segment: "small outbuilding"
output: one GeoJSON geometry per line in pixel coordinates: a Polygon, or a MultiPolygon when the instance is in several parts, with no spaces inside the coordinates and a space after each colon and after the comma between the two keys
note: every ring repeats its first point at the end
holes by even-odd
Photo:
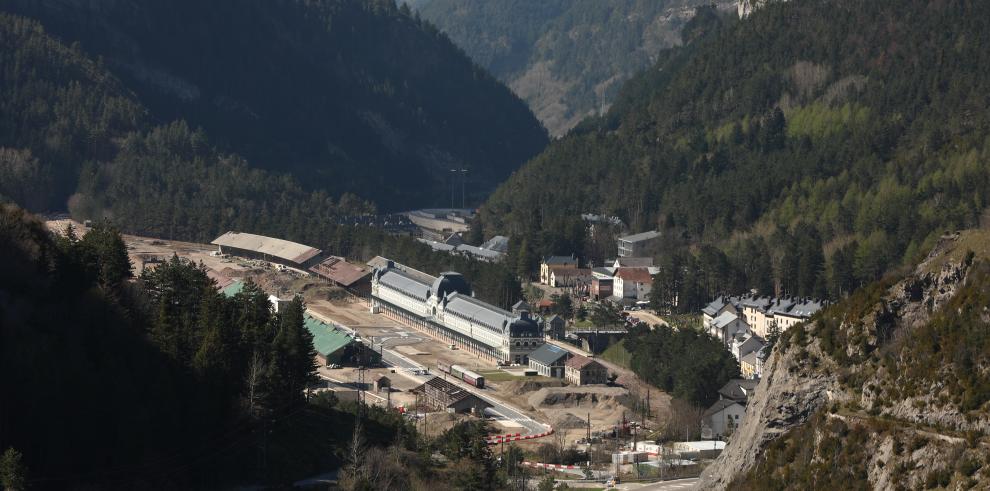
{"type": "Polygon", "coordinates": [[[374,388],[376,392],[387,392],[391,391],[392,384],[390,379],[386,375],[381,375],[374,380],[374,388]]]}

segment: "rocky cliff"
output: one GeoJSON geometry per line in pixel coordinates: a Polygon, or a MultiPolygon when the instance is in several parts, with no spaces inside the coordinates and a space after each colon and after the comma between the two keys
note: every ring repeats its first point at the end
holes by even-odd
{"type": "Polygon", "coordinates": [[[786,0],[738,0],[737,5],[737,12],[740,18],[744,18],[746,17],[756,10],[763,7],[773,1],[788,1],[786,0]]]}
{"type": "Polygon", "coordinates": [[[990,361],[987,306],[990,301],[990,262],[986,261],[990,231],[969,231],[943,237],[924,261],[911,273],[872,285],[827,310],[810,323],[792,328],[783,336],[767,362],[764,378],[747,408],[747,416],[721,456],[705,472],[699,489],[908,489],[946,487],[963,489],[990,485],[988,433],[990,425],[990,361]]]}

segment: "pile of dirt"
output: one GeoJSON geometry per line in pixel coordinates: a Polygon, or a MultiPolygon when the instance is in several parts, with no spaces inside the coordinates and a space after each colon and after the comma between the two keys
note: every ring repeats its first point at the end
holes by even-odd
{"type": "Polygon", "coordinates": [[[526,394],[546,388],[558,388],[563,387],[563,382],[558,380],[549,381],[527,380],[522,381],[501,382],[499,387],[513,395],[521,395],[526,394]]]}
{"type": "Polygon", "coordinates": [[[225,267],[219,271],[220,275],[230,278],[241,278],[247,275],[248,271],[241,269],[237,269],[229,267],[225,267]]]}
{"type": "Polygon", "coordinates": [[[553,425],[557,429],[570,429],[587,428],[587,421],[570,413],[563,413],[555,419],[553,425]]]}
{"type": "Polygon", "coordinates": [[[628,394],[627,389],[620,387],[544,387],[529,396],[529,404],[535,408],[572,407],[611,410],[621,406],[620,399],[628,394]]]}

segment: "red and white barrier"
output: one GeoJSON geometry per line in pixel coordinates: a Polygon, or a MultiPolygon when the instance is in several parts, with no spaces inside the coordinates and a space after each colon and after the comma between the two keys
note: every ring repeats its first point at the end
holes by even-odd
{"type": "Polygon", "coordinates": [[[572,470],[580,467],[573,465],[551,464],[524,461],[523,465],[531,467],[562,470],[567,469],[572,470]]]}
{"type": "Polygon", "coordinates": [[[541,438],[552,434],[555,431],[549,426],[547,431],[539,434],[521,435],[521,433],[507,434],[492,436],[486,439],[487,444],[494,445],[514,441],[534,439],[541,438]]]}

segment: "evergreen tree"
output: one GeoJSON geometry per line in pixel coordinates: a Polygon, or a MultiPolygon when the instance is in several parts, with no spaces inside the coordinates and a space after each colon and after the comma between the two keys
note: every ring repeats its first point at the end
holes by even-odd
{"type": "Polygon", "coordinates": [[[516,252],[516,274],[522,281],[528,281],[532,279],[533,265],[533,255],[530,247],[528,238],[524,237],[521,241],[519,247],[516,252]]]}
{"type": "Polygon", "coordinates": [[[22,454],[13,448],[7,448],[0,458],[0,486],[6,491],[23,491],[27,486],[27,470],[23,460],[22,454]]]}
{"type": "Polygon", "coordinates": [[[268,379],[272,400],[276,407],[282,407],[300,403],[304,400],[304,390],[308,385],[316,380],[316,365],[312,334],[305,328],[304,307],[301,297],[297,297],[283,307],[274,319],[278,329],[272,344],[270,367],[268,379]]]}

